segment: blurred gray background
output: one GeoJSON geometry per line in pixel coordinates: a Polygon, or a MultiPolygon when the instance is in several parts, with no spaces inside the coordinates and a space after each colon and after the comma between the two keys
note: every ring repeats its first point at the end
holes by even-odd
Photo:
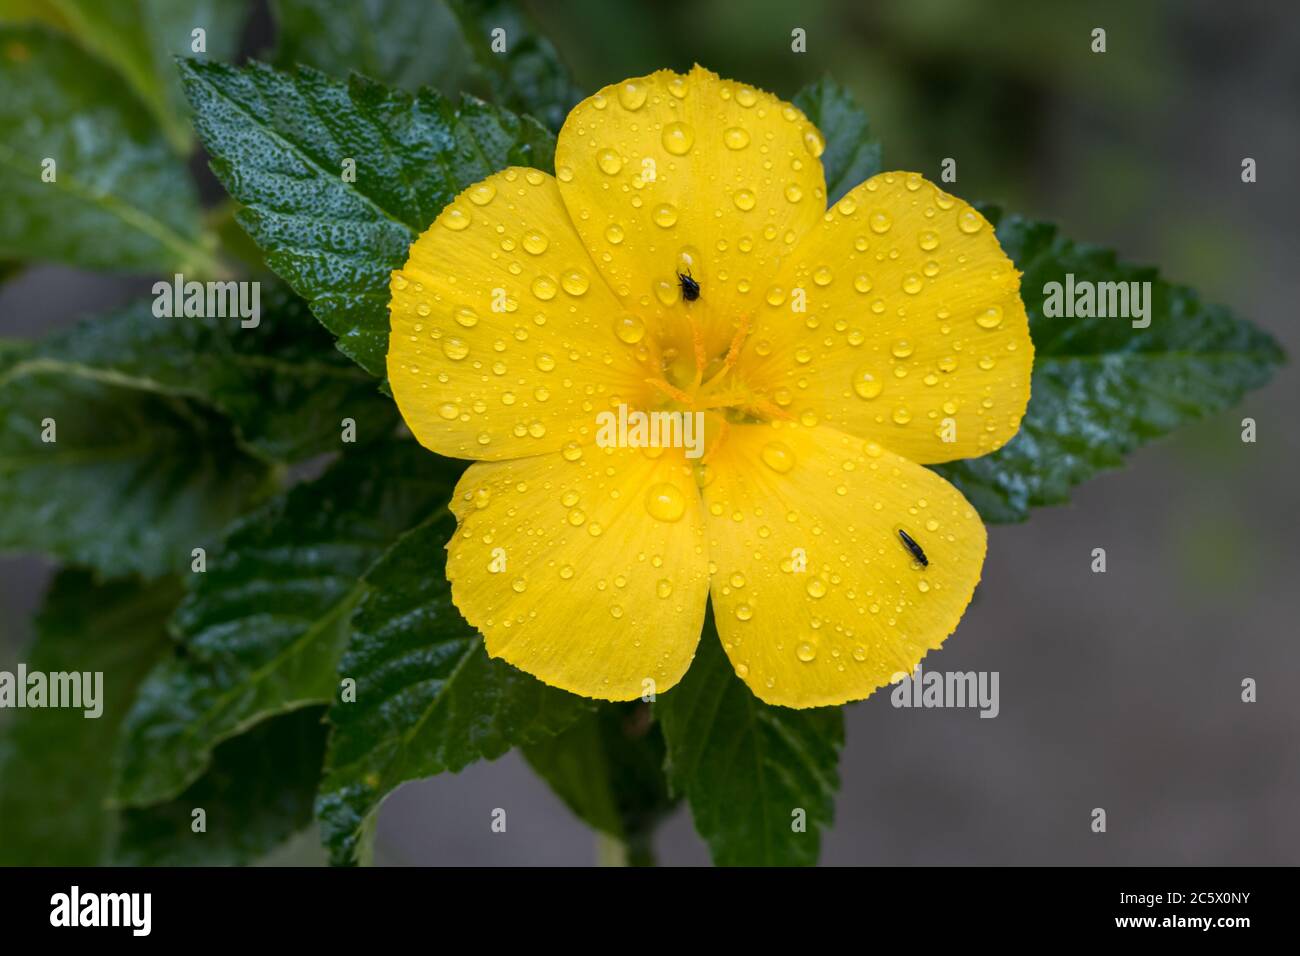
{"type": "MultiPolygon", "coordinates": [[[[1071,506],[1039,510],[1026,525],[993,527],[980,594],[945,649],[927,661],[933,669],[1000,671],[1001,714],[989,721],[972,710],[895,710],[884,692],[850,708],[835,826],[822,839],[825,864],[1300,864],[1300,644],[1297,640],[1300,437],[1295,426],[1300,390],[1293,366],[1236,408],[1141,450],[1126,466],[1077,488],[1071,506]],[[1259,422],[1256,445],[1238,439],[1245,415],[1259,422]],[[1107,549],[1108,574],[1090,573],[1091,550],[1107,549]],[[1107,809],[1108,833],[1090,832],[1093,807],[1107,809]],[[1245,677],[1258,680],[1258,703],[1240,702],[1245,677]]],[[[854,89],[885,143],[886,165],[936,175],[941,157],[958,158],[957,194],[1060,222],[1066,235],[1112,246],[1131,262],[1152,263],[1270,331],[1295,357],[1299,210],[1294,188],[1300,145],[1300,17],[1291,3],[999,4],[936,0],[878,3],[677,2],[645,4],[583,1],[536,3],[535,10],[586,88],[692,60],[787,95],[827,70],[854,89]],[[1087,52],[1091,27],[1107,27],[1109,51],[1100,57],[1087,52]],[[808,29],[808,55],[789,54],[790,27],[808,29]],[[1246,155],[1258,160],[1259,182],[1242,185],[1239,164],[1246,155]]],[[[513,753],[502,760],[400,789],[383,807],[376,861],[393,864],[590,864],[595,840],[513,753]],[[491,834],[488,815],[495,806],[508,809],[508,833],[491,834]]],[[[52,267],[33,269],[0,287],[0,336],[34,336],[147,291],[151,279],[97,276],[52,267]]],[[[18,660],[51,568],[38,558],[0,557],[0,666],[18,660]]],[[[658,846],[663,864],[705,864],[709,858],[684,809],[661,830],[658,846]]],[[[275,856],[278,863],[318,860],[309,835],[275,856]]],[[[271,25],[263,10],[250,29],[247,47],[260,48],[271,25]]]]}

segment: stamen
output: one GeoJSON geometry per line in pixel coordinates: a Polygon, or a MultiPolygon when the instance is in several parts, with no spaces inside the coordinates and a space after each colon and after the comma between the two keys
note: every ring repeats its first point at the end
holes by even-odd
{"type": "Polygon", "coordinates": [[[743,346],[751,331],[751,318],[747,315],[741,315],[739,326],[734,334],[721,366],[705,385],[706,387],[719,379],[732,369],[738,360],[743,346]]]}
{"type": "Polygon", "coordinates": [[[691,405],[693,401],[693,397],[685,391],[677,388],[662,378],[653,377],[644,379],[644,382],[653,386],[661,391],[673,399],[687,405],[691,405]]]}
{"type": "Polygon", "coordinates": [[[730,425],[724,416],[720,421],[720,425],[718,433],[712,446],[704,455],[699,462],[702,464],[707,464],[721,446],[729,431],[730,425]]]}
{"type": "Polygon", "coordinates": [[[746,402],[746,406],[757,411],[771,419],[777,419],[785,421],[794,421],[795,415],[781,408],[769,400],[759,397],[753,397],[746,402]]]}
{"type": "Polygon", "coordinates": [[[691,332],[696,370],[693,382],[692,391],[697,391],[701,385],[704,371],[707,361],[704,337],[699,325],[695,318],[688,314],[688,320],[691,332]]]}

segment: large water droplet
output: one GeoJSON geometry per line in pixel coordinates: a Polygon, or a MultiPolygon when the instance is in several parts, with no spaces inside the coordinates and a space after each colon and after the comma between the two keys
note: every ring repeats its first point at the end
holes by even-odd
{"type": "Polygon", "coordinates": [[[549,245],[549,240],[543,233],[537,230],[529,230],[523,235],[522,244],[525,250],[532,255],[540,255],[545,252],[549,245]]]}
{"type": "Polygon", "coordinates": [[[766,444],[761,451],[761,460],[771,469],[779,473],[788,473],[794,467],[795,459],[793,451],[782,442],[773,441],[766,444]]]}
{"type": "Polygon", "coordinates": [[[653,213],[653,218],[656,224],[663,228],[670,228],[676,224],[678,220],[678,212],[675,206],[668,203],[664,203],[657,206],[653,213]]]}
{"type": "Polygon", "coordinates": [[[577,269],[568,269],[561,275],[561,285],[568,294],[576,297],[585,294],[589,287],[589,280],[586,274],[577,269]]]}
{"type": "Polygon", "coordinates": [[[683,122],[674,122],[665,126],[661,137],[664,148],[671,154],[681,156],[689,152],[694,143],[695,135],[691,126],[683,122]]]}
{"type": "Polygon", "coordinates": [[[620,85],[618,89],[618,98],[621,105],[626,109],[633,111],[639,110],[646,101],[648,92],[645,86],[635,82],[629,81],[620,85]]]}
{"type": "Polygon", "coordinates": [[[967,207],[958,214],[958,227],[963,233],[972,234],[979,232],[984,227],[984,220],[975,209],[971,207],[967,207]]]}
{"type": "Polygon", "coordinates": [[[739,127],[730,127],[724,133],[724,143],[729,149],[736,150],[743,149],[748,146],[751,140],[750,134],[744,129],[739,127]]]}
{"type": "Polygon", "coordinates": [[[553,299],[557,291],[556,283],[548,276],[543,275],[536,278],[531,285],[531,290],[534,296],[540,300],[547,301],[553,299]]]}
{"type": "Polygon", "coordinates": [[[870,369],[865,367],[857,369],[853,377],[853,389],[858,396],[865,400],[870,400],[879,396],[883,390],[883,384],[870,369]]]}
{"type": "Polygon", "coordinates": [[[445,227],[453,231],[461,231],[470,225],[470,216],[458,207],[452,206],[441,216],[441,221],[445,227]]]}
{"type": "Polygon", "coordinates": [[[648,490],[645,499],[645,506],[648,513],[657,520],[667,522],[676,522],[684,515],[686,506],[686,499],[683,493],[675,486],[667,483],[657,483],[648,490]]]}
{"type": "Polygon", "coordinates": [[[641,319],[632,315],[624,315],[614,321],[614,331],[619,340],[630,345],[636,344],[644,338],[645,332],[645,326],[641,319]]]}
{"type": "Polygon", "coordinates": [[[621,156],[613,149],[606,148],[599,151],[596,158],[599,168],[605,173],[609,175],[615,175],[619,173],[623,166],[623,161],[621,156]]]}

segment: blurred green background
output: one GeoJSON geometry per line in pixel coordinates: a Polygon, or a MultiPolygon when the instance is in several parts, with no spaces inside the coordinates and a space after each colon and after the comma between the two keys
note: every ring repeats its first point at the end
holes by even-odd
{"type": "MultiPolygon", "coordinates": [[[[1300,860],[1300,708],[1296,597],[1300,388],[1291,366],[1238,407],[1135,454],[1124,471],[1104,475],[1077,490],[1070,507],[1039,510],[1028,525],[993,528],[981,594],[935,667],[1001,671],[1001,716],[981,721],[974,712],[894,710],[884,694],[851,708],[836,826],[823,841],[826,863],[1295,863],[1300,860]],[[1098,805],[1108,809],[1110,833],[1089,833],[1089,812],[1098,805]],[[1260,681],[1258,704],[1238,700],[1243,677],[1260,681]],[[1108,549],[1109,573],[1089,573],[1094,547],[1108,549]],[[1239,442],[1241,418],[1258,420],[1258,443],[1239,442]]],[[[944,157],[958,161],[953,193],[1059,223],[1065,235],[1114,247],[1127,260],[1152,264],[1270,331],[1294,357],[1300,350],[1295,320],[1300,211],[1293,178],[1300,149],[1300,11],[1290,2],[979,2],[975,0],[657,0],[555,0],[530,6],[585,90],[664,67],[688,68],[693,62],[786,96],[828,72],[854,91],[884,143],[885,167],[916,170],[936,180],[944,157]],[[1242,158],[1258,161],[1258,183],[1241,183],[1242,158]],[[1091,53],[1091,30],[1107,31],[1107,53],[1091,53]],[[807,32],[807,53],[791,53],[790,32],[807,32]]],[[[378,861],[401,863],[588,863],[591,837],[513,754],[500,762],[403,788],[380,819],[378,861]],[[507,839],[468,824],[507,797],[522,808],[507,839]]],[[[150,282],[36,266],[0,287],[0,335],[35,335],[146,291],[150,282]]],[[[49,570],[36,559],[0,558],[0,667],[18,659],[49,570]]],[[[663,863],[703,863],[708,856],[680,813],[662,836],[663,863]]],[[[255,55],[274,38],[274,22],[265,4],[257,4],[244,36],[244,52],[255,55]]]]}

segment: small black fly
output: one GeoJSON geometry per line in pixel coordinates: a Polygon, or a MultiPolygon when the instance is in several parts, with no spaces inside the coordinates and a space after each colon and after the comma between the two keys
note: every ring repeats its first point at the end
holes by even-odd
{"type": "Polygon", "coordinates": [[[689,272],[685,273],[678,272],[677,274],[683,298],[688,302],[696,301],[700,296],[700,286],[698,282],[694,280],[689,272]]]}
{"type": "Polygon", "coordinates": [[[929,561],[924,551],[919,544],[904,531],[900,528],[898,533],[903,544],[916,560],[924,567],[928,567],[929,561]]]}

